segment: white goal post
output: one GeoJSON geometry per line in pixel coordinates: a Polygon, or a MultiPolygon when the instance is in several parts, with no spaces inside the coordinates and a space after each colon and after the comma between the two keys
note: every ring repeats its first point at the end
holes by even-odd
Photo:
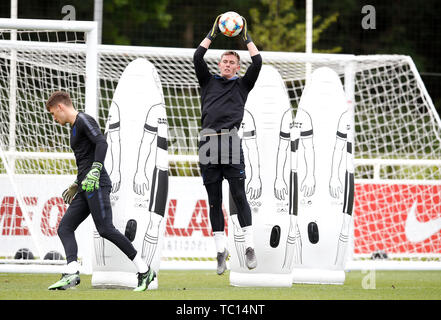
{"type": "MultiPolygon", "coordinates": [[[[42,31],[51,27],[55,30],[81,31],[88,35],[83,39],[47,41],[32,41],[31,37],[16,40],[0,39],[1,59],[0,119],[4,124],[0,133],[2,149],[12,171],[7,174],[5,165],[0,166],[2,177],[15,180],[17,193],[0,190],[0,256],[11,258],[19,248],[2,244],[15,242],[19,239],[29,242],[28,249],[37,250],[21,218],[27,212],[34,212],[32,220],[35,225],[35,210],[22,208],[32,206],[47,215],[37,227],[46,226],[44,237],[37,239],[43,248],[46,242],[56,243],[63,254],[58,238],[53,232],[65,207],[60,201],[60,195],[75,173],[74,163],[69,146],[68,131],[53,123],[43,105],[51,91],[62,88],[72,93],[76,107],[95,116],[104,132],[109,109],[115,89],[121,75],[128,63],[138,58],[145,58],[155,65],[162,83],[169,125],[169,159],[170,189],[162,245],[161,268],[211,268],[214,263],[214,242],[211,236],[206,197],[201,181],[197,160],[198,135],[200,127],[200,92],[193,66],[194,49],[96,45],[96,23],[58,21],[54,22],[31,20],[20,26],[19,20],[0,19],[0,29],[22,28],[42,31]],[[11,57],[15,50],[17,54],[17,104],[15,124],[10,119],[11,109],[9,84],[11,57]],[[46,187],[27,188],[22,184],[27,178],[46,187]],[[18,197],[22,203],[17,205],[13,197],[18,197]]],[[[439,194],[441,190],[441,121],[411,57],[399,55],[381,55],[361,56],[337,54],[316,54],[273,52],[261,52],[264,63],[277,69],[285,85],[295,115],[309,70],[327,66],[338,73],[348,96],[352,97],[355,109],[355,201],[353,217],[353,232],[352,253],[347,265],[349,269],[391,268],[396,269],[440,269],[441,233],[436,225],[441,211],[439,194]],[[389,258],[379,261],[370,259],[376,251],[384,251],[389,258]],[[412,228],[427,229],[426,223],[434,225],[431,230],[415,235],[412,228]],[[409,222],[410,211],[415,219],[409,222]]],[[[217,72],[217,62],[223,50],[210,49],[205,57],[211,72],[217,72]]],[[[251,62],[247,51],[238,51],[241,57],[242,73],[251,62]]],[[[251,206],[257,205],[258,200],[250,200],[251,206]]],[[[47,252],[38,253],[39,258],[47,252]]],[[[229,209],[225,207],[226,217],[229,209]]]]}
{"type": "MultiPolygon", "coordinates": [[[[2,184],[1,199],[2,213],[0,217],[2,246],[0,256],[7,259],[0,259],[1,266],[8,270],[23,272],[60,272],[65,262],[51,258],[51,252],[64,253],[59,242],[53,240],[55,227],[65,210],[59,199],[50,196],[53,189],[60,191],[59,179],[49,182],[45,176],[48,172],[43,168],[49,164],[52,168],[52,174],[63,174],[67,183],[75,173],[73,154],[67,148],[69,147],[65,129],[55,129],[52,123],[47,131],[44,127],[53,121],[48,116],[44,103],[49,93],[61,89],[71,91],[76,102],[86,106],[84,111],[97,118],[98,103],[97,96],[98,89],[97,64],[97,22],[50,20],[20,19],[8,19],[0,18],[0,58],[2,79],[0,91],[2,127],[0,141],[1,169],[2,184]],[[23,249],[28,249],[37,259],[12,259],[23,249]]],[[[92,272],[88,250],[82,250],[83,269],[87,272],[92,272]]]]}

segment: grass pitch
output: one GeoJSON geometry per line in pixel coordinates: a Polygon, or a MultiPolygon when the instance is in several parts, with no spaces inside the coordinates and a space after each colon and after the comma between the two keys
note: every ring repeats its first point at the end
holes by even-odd
{"type": "Polygon", "coordinates": [[[0,300],[193,300],[282,300],[441,300],[441,271],[371,271],[367,272],[353,271],[346,273],[346,282],[342,285],[319,285],[293,284],[291,288],[280,288],[258,287],[254,288],[234,287],[230,285],[228,272],[221,276],[216,275],[215,271],[181,271],[161,270],[159,274],[159,289],[139,293],[123,289],[96,289],[91,286],[91,275],[81,275],[81,282],[79,286],[65,291],[48,291],[47,287],[59,279],[60,275],[56,274],[26,274],[0,273],[0,300]]]}

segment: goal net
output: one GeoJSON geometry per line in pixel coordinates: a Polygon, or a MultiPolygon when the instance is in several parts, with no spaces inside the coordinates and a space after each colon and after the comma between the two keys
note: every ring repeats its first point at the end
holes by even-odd
{"type": "MultiPolygon", "coordinates": [[[[54,90],[66,90],[70,93],[75,104],[92,115],[96,114],[97,64],[96,60],[97,36],[95,22],[83,22],[11,19],[0,19],[0,171],[0,256],[6,259],[0,259],[1,266],[11,262],[20,264],[10,267],[14,271],[52,270],[57,273],[65,262],[58,259],[65,254],[57,235],[57,226],[67,208],[59,193],[76,178],[75,160],[69,146],[69,129],[57,124],[46,110],[45,102],[54,90]],[[47,268],[39,268],[46,263],[47,268]]],[[[79,253],[81,261],[89,261],[90,250],[81,244],[79,253]]],[[[79,228],[80,236],[87,234],[86,228],[79,228]]],[[[85,268],[91,269],[86,263],[85,268]]]]}
{"type": "MultiPolygon", "coordinates": [[[[208,214],[208,202],[197,162],[198,136],[200,129],[200,90],[193,68],[193,49],[116,46],[97,46],[98,98],[87,94],[87,59],[89,47],[85,38],[55,38],[56,45],[42,45],[41,30],[31,38],[14,41],[3,30],[1,44],[0,104],[1,132],[1,163],[0,256],[12,258],[19,249],[28,248],[41,258],[49,251],[55,250],[64,253],[55,231],[60,218],[66,209],[60,195],[77,172],[69,145],[69,130],[55,123],[45,110],[44,103],[52,90],[65,89],[73,96],[75,107],[95,116],[104,131],[114,91],[126,66],[136,58],[145,58],[156,66],[161,81],[168,117],[169,193],[161,246],[161,268],[199,268],[215,266],[215,250],[208,214]]],[[[355,112],[355,197],[349,267],[368,267],[375,257],[385,258],[396,268],[414,268],[429,261],[437,264],[441,251],[441,182],[440,119],[411,58],[398,55],[374,55],[370,56],[261,52],[264,63],[277,69],[283,80],[295,115],[308,74],[319,67],[328,66],[338,73],[348,95],[353,101],[355,112]]],[[[210,49],[205,57],[211,73],[216,73],[218,60],[223,51],[210,49]]],[[[251,61],[247,51],[240,51],[243,73],[251,61]]],[[[228,217],[229,207],[224,206],[224,215],[228,217]]],[[[250,204],[259,200],[252,197],[250,204]]]]}

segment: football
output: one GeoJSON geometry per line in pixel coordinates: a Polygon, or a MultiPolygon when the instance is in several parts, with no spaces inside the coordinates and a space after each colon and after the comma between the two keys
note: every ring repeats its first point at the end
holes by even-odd
{"type": "Polygon", "coordinates": [[[232,11],[230,11],[223,14],[222,15],[219,20],[219,28],[221,33],[228,37],[234,37],[238,35],[242,30],[244,25],[242,17],[237,13],[232,11]]]}
{"type": "Polygon", "coordinates": [[[16,253],[14,257],[14,259],[19,259],[30,260],[34,259],[34,256],[32,252],[27,248],[20,248],[16,253]]]}
{"type": "Polygon", "coordinates": [[[52,251],[47,252],[45,256],[44,255],[44,260],[64,260],[64,257],[58,252],[54,250],[52,251]]]}

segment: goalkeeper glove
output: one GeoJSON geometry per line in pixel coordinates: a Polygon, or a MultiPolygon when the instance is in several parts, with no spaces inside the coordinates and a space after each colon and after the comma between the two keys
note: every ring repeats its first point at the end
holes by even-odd
{"type": "Polygon", "coordinates": [[[99,183],[100,175],[103,165],[99,162],[93,162],[91,169],[87,174],[85,178],[82,182],[82,189],[86,191],[87,192],[91,192],[97,189],[99,189],[99,183]]]}
{"type": "Polygon", "coordinates": [[[242,16],[243,21],[244,23],[243,28],[241,34],[242,38],[244,41],[246,45],[252,41],[250,34],[248,32],[247,22],[245,18],[242,16]]]}
{"type": "Polygon", "coordinates": [[[219,24],[219,20],[222,15],[218,15],[214,22],[212,27],[206,37],[207,38],[212,41],[214,40],[214,39],[217,35],[220,32],[218,22],[219,24]]]}
{"type": "Polygon", "coordinates": [[[62,197],[65,203],[70,205],[77,192],[78,188],[78,182],[76,179],[75,182],[70,185],[62,194],[62,197]]]}

